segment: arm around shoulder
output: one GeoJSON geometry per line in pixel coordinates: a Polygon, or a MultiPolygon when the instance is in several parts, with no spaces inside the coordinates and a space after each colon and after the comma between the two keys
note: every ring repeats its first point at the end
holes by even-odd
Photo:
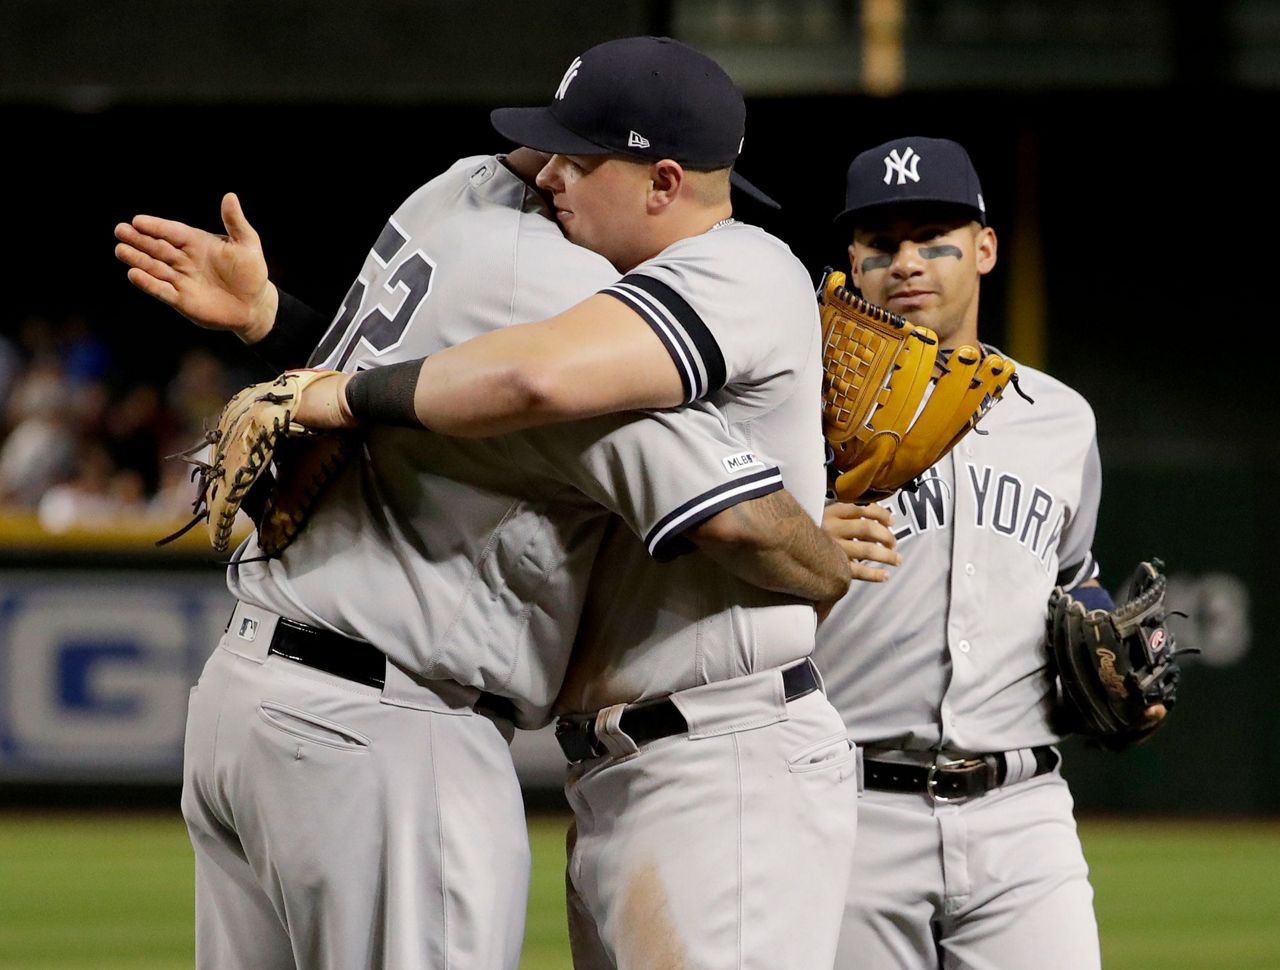
{"type": "Polygon", "coordinates": [[[470,437],[482,437],[621,411],[678,406],[686,401],[682,381],[668,350],[647,323],[628,307],[609,296],[598,293],[564,313],[544,321],[503,328],[438,352],[424,361],[415,393],[415,410],[420,423],[440,433],[470,437]]]}

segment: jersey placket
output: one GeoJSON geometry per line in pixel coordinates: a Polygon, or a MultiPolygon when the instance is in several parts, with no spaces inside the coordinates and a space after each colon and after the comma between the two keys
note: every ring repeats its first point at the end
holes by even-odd
{"type": "MultiPolygon", "coordinates": [[[[952,500],[951,533],[951,557],[947,641],[951,675],[940,706],[942,750],[950,752],[963,747],[965,732],[962,720],[967,714],[965,696],[969,686],[980,673],[975,665],[978,659],[976,645],[980,631],[981,606],[980,545],[983,533],[973,526],[976,511],[971,492],[961,480],[962,466],[956,455],[962,450],[967,458],[973,455],[972,443],[966,441],[948,455],[945,462],[949,471],[952,500]]],[[[943,912],[950,917],[965,907],[972,890],[968,864],[969,856],[967,828],[962,810],[963,804],[935,804],[934,813],[938,827],[943,867],[943,912]]]]}
{"type": "Polygon", "coordinates": [[[985,532],[975,527],[976,508],[972,493],[961,480],[963,464],[957,456],[961,451],[967,459],[973,456],[973,444],[967,440],[948,456],[953,498],[950,604],[947,627],[948,651],[951,663],[951,675],[942,702],[942,734],[944,750],[966,751],[968,732],[964,720],[970,713],[966,700],[976,680],[982,677],[980,644],[983,605],[982,546],[985,532]]]}

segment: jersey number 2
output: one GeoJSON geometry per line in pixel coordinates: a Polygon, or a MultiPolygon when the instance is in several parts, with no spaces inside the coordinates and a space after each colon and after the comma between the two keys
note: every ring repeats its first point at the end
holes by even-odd
{"type": "MultiPolygon", "coordinates": [[[[330,366],[341,371],[362,341],[378,355],[398,345],[416,311],[430,293],[434,264],[420,249],[405,257],[388,276],[382,288],[388,294],[394,295],[401,287],[407,291],[398,309],[390,317],[379,304],[361,317],[367,290],[365,282],[358,277],[344,298],[339,314],[308,362],[308,366],[318,366],[329,359],[338,347],[346,345],[338,360],[330,366]]],[[[388,266],[410,240],[392,220],[384,228],[374,246],[372,255],[381,266],[388,266]]]]}

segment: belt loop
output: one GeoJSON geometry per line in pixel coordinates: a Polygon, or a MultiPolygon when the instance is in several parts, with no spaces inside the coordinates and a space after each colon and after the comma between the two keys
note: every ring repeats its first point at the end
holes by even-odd
{"type": "Polygon", "coordinates": [[[1036,764],[1033,756],[1028,749],[1017,749],[1003,753],[1003,759],[1006,765],[1004,776],[1001,780],[1001,785],[1010,785],[1034,777],[1036,770],[1036,764]]]}
{"type": "Polygon", "coordinates": [[[597,711],[594,728],[597,740],[612,757],[624,757],[639,751],[638,745],[621,727],[620,722],[627,705],[617,704],[597,711]]]}
{"type": "Polygon", "coordinates": [[[826,696],[827,692],[824,679],[821,671],[813,660],[811,656],[805,658],[804,663],[806,663],[814,675],[815,679],[817,683],[819,692],[826,696]]]}
{"type": "Polygon", "coordinates": [[[280,616],[250,605],[241,601],[237,603],[220,643],[221,647],[238,656],[258,664],[263,664],[267,658],[280,616]]]}
{"type": "Polygon", "coordinates": [[[1008,769],[1008,764],[1004,753],[994,753],[980,756],[986,767],[987,789],[991,790],[1002,786],[1008,769]]]}

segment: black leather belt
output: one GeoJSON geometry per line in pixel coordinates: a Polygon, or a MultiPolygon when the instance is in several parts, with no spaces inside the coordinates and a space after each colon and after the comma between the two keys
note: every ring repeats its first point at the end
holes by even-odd
{"type": "Polygon", "coordinates": [[[386,655],[369,643],[355,640],[342,635],[310,627],[282,617],[277,622],[268,652],[358,683],[381,689],[385,684],[386,655]]]}
{"type": "MultiPolygon", "coordinates": [[[[386,655],[373,645],[338,634],[318,629],[281,617],[277,623],[268,652],[355,682],[380,689],[385,686],[386,655]]],[[[513,721],[516,713],[513,702],[508,698],[482,691],[474,706],[477,711],[513,721]]]]}
{"type": "MultiPolygon", "coordinates": [[[[864,787],[877,790],[928,794],[936,802],[952,802],[980,796],[1002,785],[1008,776],[1008,759],[1002,751],[963,759],[940,759],[932,765],[918,765],[863,759],[864,787]]],[[[1031,749],[1037,766],[1031,778],[1048,773],[1058,765],[1059,755],[1051,746],[1040,746],[1031,749]]]]}
{"type": "MultiPolygon", "coordinates": [[[[639,746],[661,738],[688,732],[689,726],[676,704],[667,697],[659,700],[640,703],[626,708],[620,717],[619,728],[639,746]]],[[[582,719],[561,717],[556,724],[556,737],[567,759],[573,764],[606,754],[607,750],[597,737],[594,717],[582,719]]],[[[816,671],[811,662],[807,659],[782,671],[785,699],[789,702],[816,691],[819,687],[816,671]]]]}

